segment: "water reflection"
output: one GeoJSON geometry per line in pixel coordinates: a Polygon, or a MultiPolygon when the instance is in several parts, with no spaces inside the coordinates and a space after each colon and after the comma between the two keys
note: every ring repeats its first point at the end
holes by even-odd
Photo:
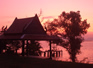
{"type": "MultiPolygon", "coordinates": [[[[91,64],[92,63],[93,65],[93,41],[84,41],[83,43],[82,41],[81,54],[77,55],[77,59],[79,63],[80,62],[84,60],[84,63],[90,63],[91,64]]],[[[66,49],[60,46],[57,46],[58,49],[63,51],[63,55],[60,57],[53,58],[53,59],[58,60],[66,61],[70,61],[68,51],[67,53],[66,49]]],[[[44,50],[48,50],[48,43],[47,42],[43,42],[42,44],[46,44],[47,45],[43,46],[44,50]]]]}

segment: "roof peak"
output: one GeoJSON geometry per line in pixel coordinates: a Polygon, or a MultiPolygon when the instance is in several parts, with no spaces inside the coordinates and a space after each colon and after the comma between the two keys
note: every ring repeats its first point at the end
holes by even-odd
{"type": "Polygon", "coordinates": [[[36,13],[35,16],[29,17],[19,18],[15,17],[15,19],[19,20],[28,19],[36,17],[38,17],[38,15],[36,13]]]}
{"type": "Polygon", "coordinates": [[[30,17],[22,18],[17,18],[16,16],[17,21],[18,20],[29,19],[34,17],[30,17]]]}
{"type": "Polygon", "coordinates": [[[41,24],[37,15],[36,13],[34,17],[20,18],[22,19],[15,18],[14,22],[12,24],[7,31],[6,34],[19,34],[17,33],[24,34],[22,33],[27,34],[45,34],[45,32],[41,24]]]}
{"type": "Polygon", "coordinates": [[[37,13],[36,15],[35,13],[35,18],[37,16],[38,17],[37,13]]]}

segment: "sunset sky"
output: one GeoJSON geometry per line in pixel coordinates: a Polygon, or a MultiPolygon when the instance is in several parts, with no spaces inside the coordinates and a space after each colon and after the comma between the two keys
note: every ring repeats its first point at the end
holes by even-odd
{"type": "Polygon", "coordinates": [[[52,18],[56,17],[62,13],[63,11],[68,12],[73,11],[77,11],[79,10],[82,17],[82,21],[83,19],[87,19],[87,22],[90,23],[90,27],[91,26],[88,31],[91,32],[93,32],[93,18],[92,20],[93,16],[93,8],[92,10],[93,4],[93,0],[0,0],[0,29],[4,24],[4,26],[7,25],[9,27],[12,23],[14,21],[15,17],[20,18],[31,17],[35,15],[36,13],[39,14],[41,9],[42,11],[42,16],[40,17],[49,18],[47,19],[54,17],[52,18]]]}

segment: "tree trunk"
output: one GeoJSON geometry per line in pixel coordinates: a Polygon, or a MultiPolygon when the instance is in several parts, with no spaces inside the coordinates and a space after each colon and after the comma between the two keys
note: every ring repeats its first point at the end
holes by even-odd
{"type": "Polygon", "coordinates": [[[72,54],[71,58],[72,62],[75,62],[76,58],[75,56],[77,55],[73,54],[72,54]]]}
{"type": "Polygon", "coordinates": [[[75,49],[71,49],[71,58],[72,62],[75,62],[76,60],[76,54],[75,49]]]}

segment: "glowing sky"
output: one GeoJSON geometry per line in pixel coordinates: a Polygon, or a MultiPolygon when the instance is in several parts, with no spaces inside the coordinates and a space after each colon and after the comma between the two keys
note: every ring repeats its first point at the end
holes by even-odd
{"type": "Polygon", "coordinates": [[[0,28],[4,25],[6,25],[10,26],[10,25],[13,21],[15,18],[16,17],[21,18],[34,16],[36,13],[39,14],[41,8],[42,12],[42,17],[46,17],[48,16],[53,17],[51,16],[55,17],[59,15],[64,11],[68,12],[71,11],[77,11],[79,10],[81,15],[83,19],[87,19],[88,23],[90,23],[91,26],[88,31],[89,31],[93,32],[93,18],[92,20],[93,16],[93,8],[92,10],[93,4],[93,0],[0,0],[0,28]]]}

